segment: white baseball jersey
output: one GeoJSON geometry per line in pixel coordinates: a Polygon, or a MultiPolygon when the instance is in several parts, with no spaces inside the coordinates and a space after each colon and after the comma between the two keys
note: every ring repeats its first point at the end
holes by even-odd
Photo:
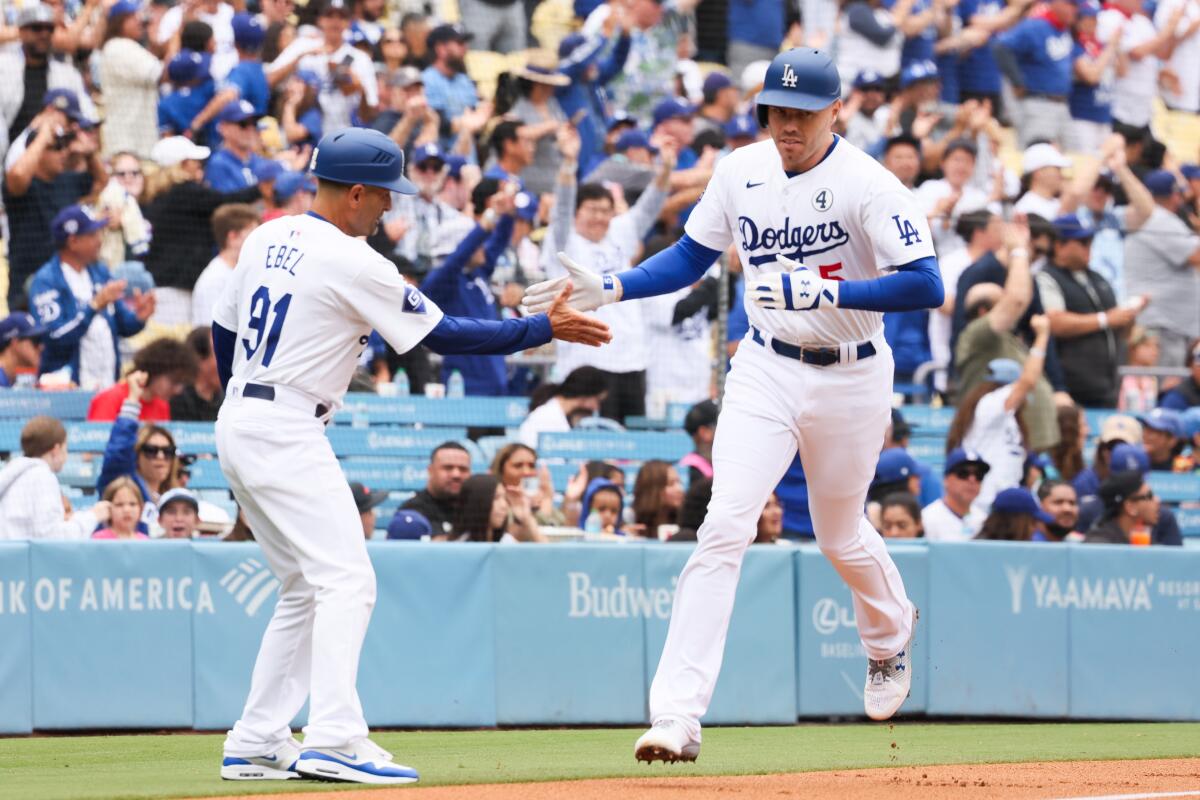
{"type": "Polygon", "coordinates": [[[310,214],[281,217],[256,228],[245,241],[232,277],[213,309],[213,321],[237,334],[233,378],[297,389],[332,407],[338,407],[373,328],[400,354],[419,344],[443,317],[443,311],[400,276],[394,265],[360,240],[346,235],[329,222],[310,214]]]}
{"type": "MultiPolygon", "coordinates": [[[[689,216],[685,229],[689,237],[705,247],[722,251],[735,243],[748,283],[759,275],[784,270],[774,259],[780,255],[795,258],[826,279],[863,280],[877,278],[898,266],[935,254],[925,215],[911,192],[870,156],[839,137],[823,161],[804,173],[788,178],[773,140],[767,140],[743,147],[720,160],[702,198],[689,216]]],[[[865,341],[882,332],[882,312],[830,308],[804,312],[762,309],[747,299],[746,308],[750,323],[780,340],[796,344],[827,345],[865,341]]]]}

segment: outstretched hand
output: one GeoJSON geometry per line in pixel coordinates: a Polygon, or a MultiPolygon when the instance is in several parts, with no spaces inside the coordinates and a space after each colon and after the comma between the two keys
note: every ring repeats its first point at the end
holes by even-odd
{"type": "Polygon", "coordinates": [[[568,275],[535,284],[526,289],[522,302],[532,314],[547,311],[564,286],[570,285],[573,289],[570,305],[578,311],[592,311],[603,305],[618,301],[621,297],[619,280],[612,276],[602,276],[576,262],[564,253],[559,251],[558,258],[568,275]]]}
{"type": "Polygon", "coordinates": [[[595,347],[610,342],[612,337],[609,327],[603,322],[574,309],[569,302],[572,292],[572,286],[568,283],[563,287],[550,306],[547,312],[551,325],[553,338],[563,341],[579,343],[595,347]]]}

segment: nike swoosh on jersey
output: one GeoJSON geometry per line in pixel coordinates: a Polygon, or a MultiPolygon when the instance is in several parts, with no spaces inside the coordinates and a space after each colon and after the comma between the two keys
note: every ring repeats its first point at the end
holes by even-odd
{"type": "Polygon", "coordinates": [[[762,185],[766,182],[760,182],[754,183],[750,181],[747,181],[746,186],[747,189],[757,187],[762,185]]]}

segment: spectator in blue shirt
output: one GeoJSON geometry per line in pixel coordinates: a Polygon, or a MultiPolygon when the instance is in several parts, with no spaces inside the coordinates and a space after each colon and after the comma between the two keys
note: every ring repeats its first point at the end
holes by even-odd
{"type": "Polygon", "coordinates": [[[270,89],[260,56],[266,33],[265,29],[256,16],[243,12],[234,15],[232,22],[234,41],[238,54],[239,60],[226,77],[226,85],[237,89],[240,99],[246,100],[253,106],[255,114],[262,116],[267,114],[270,95],[270,89]]]}
{"type": "MultiPolygon", "coordinates": [[[[183,135],[205,127],[205,123],[211,116],[200,120],[197,125],[197,119],[216,95],[216,88],[211,76],[211,55],[183,49],[167,64],[167,76],[173,88],[158,101],[158,125],[161,136],[183,135]]],[[[231,94],[225,101],[233,100],[237,97],[231,94]]]]}
{"type": "Polygon", "coordinates": [[[323,120],[318,99],[321,83],[319,76],[310,70],[300,69],[290,78],[286,88],[279,117],[280,124],[289,143],[294,148],[302,147],[306,145],[315,146],[323,134],[323,120]]]}
{"type": "Polygon", "coordinates": [[[423,71],[423,79],[428,103],[441,116],[440,142],[443,147],[449,149],[457,131],[456,120],[468,109],[474,108],[479,102],[478,94],[474,83],[466,73],[465,56],[471,35],[457,25],[441,25],[430,31],[427,40],[428,50],[433,56],[433,63],[423,71]]]}
{"type": "Polygon", "coordinates": [[[741,75],[746,66],[755,61],[772,59],[777,53],[784,36],[785,13],[783,0],[729,0],[727,11],[727,28],[729,41],[726,62],[733,75],[741,75]]]}
{"type": "Polygon", "coordinates": [[[605,135],[610,116],[605,85],[622,71],[629,54],[631,40],[628,30],[621,25],[611,38],[588,37],[581,33],[569,34],[559,45],[559,70],[572,79],[570,84],[557,90],[555,96],[567,118],[574,120],[581,136],[580,175],[586,175],[603,159],[605,135]],[[576,117],[582,111],[584,116],[576,117]]]}
{"type": "Polygon", "coordinates": [[[963,30],[975,35],[971,42],[964,41],[964,47],[957,57],[958,101],[975,100],[988,100],[997,116],[1002,113],[1001,73],[993,53],[990,40],[1016,23],[1032,0],[1021,0],[1007,5],[1003,0],[960,0],[957,6],[957,13],[963,30]]]}
{"type": "Polygon", "coordinates": [[[1112,85],[1114,77],[1114,66],[1119,56],[1120,37],[1115,37],[1104,46],[1095,38],[1096,22],[1100,7],[1093,0],[1085,0],[1080,4],[1075,29],[1076,39],[1072,53],[1073,75],[1069,104],[1072,120],[1066,147],[1068,151],[1097,154],[1112,131],[1112,85]]]}
{"type": "Polygon", "coordinates": [[[238,100],[226,105],[217,118],[217,127],[222,139],[222,146],[214,151],[208,161],[205,170],[205,181],[214,189],[220,192],[233,192],[255,185],[259,182],[256,172],[262,170],[266,161],[255,152],[259,144],[258,115],[250,101],[238,100]]]}
{"type": "Polygon", "coordinates": [[[1074,41],[1071,29],[1078,13],[1075,0],[1052,0],[1047,5],[1036,11],[999,37],[993,45],[993,53],[1004,75],[1010,80],[1019,99],[1014,121],[1018,134],[1020,147],[1024,148],[1039,140],[1062,143],[1068,140],[1071,119],[1067,101],[1072,85],[1074,41]]]}
{"type": "Polygon", "coordinates": [[[12,388],[16,382],[19,374],[36,372],[40,362],[43,344],[42,340],[47,329],[38,324],[32,315],[25,312],[16,312],[0,321],[0,388],[12,388]]]}
{"type": "Polygon", "coordinates": [[[676,171],[689,169],[697,164],[698,156],[691,147],[694,137],[693,119],[695,108],[677,98],[670,98],[661,102],[653,109],[653,122],[652,139],[665,138],[673,142],[677,153],[676,171]]]}

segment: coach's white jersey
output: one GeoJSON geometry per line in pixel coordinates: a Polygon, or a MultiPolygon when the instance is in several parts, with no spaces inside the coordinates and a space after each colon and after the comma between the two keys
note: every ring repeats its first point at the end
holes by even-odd
{"type": "Polygon", "coordinates": [[[419,344],[444,316],[440,308],[401,278],[395,266],[362,241],[349,236],[319,217],[307,214],[277,218],[255,229],[243,244],[236,269],[213,310],[214,322],[237,333],[233,378],[299,390],[330,406],[339,405],[373,328],[400,354],[419,344]]]}
{"type": "MultiPolygon", "coordinates": [[[[935,254],[925,215],[911,192],[870,156],[839,137],[825,159],[807,172],[788,178],[773,140],[767,140],[743,147],[720,160],[701,200],[692,211],[684,228],[688,236],[703,246],[722,251],[735,243],[748,283],[760,274],[783,271],[774,258],[780,254],[800,261],[815,273],[830,279],[861,280],[874,279],[896,267],[935,254]]],[[[832,308],[809,311],[764,310],[747,299],[745,303],[750,323],[784,341],[798,344],[831,345],[868,340],[883,330],[881,312],[832,308]]]]}

